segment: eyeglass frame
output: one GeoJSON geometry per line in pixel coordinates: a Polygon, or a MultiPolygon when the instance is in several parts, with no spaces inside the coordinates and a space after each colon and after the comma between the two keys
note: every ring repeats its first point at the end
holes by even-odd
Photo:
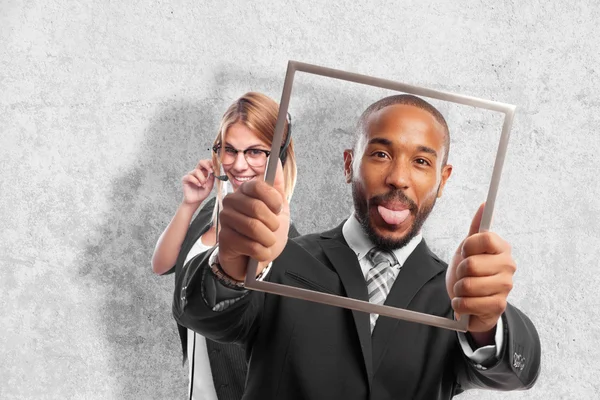
{"type": "MultiPolygon", "coordinates": [[[[228,148],[235,152],[235,157],[233,162],[226,164],[221,161],[222,165],[230,165],[234,164],[240,152],[244,154],[244,158],[248,165],[255,167],[261,167],[267,164],[271,151],[255,148],[248,148],[244,150],[240,150],[236,149],[231,146],[225,146],[225,148],[228,148]],[[247,152],[252,151],[259,151],[265,154],[266,156],[264,164],[260,165],[253,165],[249,162],[247,156],[247,152]]],[[[217,144],[212,147],[213,152],[218,155],[218,151],[222,148],[222,144],[217,144]]]]}

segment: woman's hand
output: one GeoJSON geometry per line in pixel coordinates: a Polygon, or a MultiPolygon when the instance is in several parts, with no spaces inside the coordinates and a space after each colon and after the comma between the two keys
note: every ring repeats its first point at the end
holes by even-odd
{"type": "Polygon", "coordinates": [[[211,160],[200,160],[195,169],[191,171],[182,178],[183,186],[183,194],[184,196],[183,203],[190,205],[198,205],[204,201],[211,192],[214,185],[214,178],[212,162],[211,160]]]}

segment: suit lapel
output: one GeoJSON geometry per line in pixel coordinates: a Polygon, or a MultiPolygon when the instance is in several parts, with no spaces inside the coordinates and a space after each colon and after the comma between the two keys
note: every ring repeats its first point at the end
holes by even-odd
{"type": "Polygon", "coordinates": [[[209,229],[212,223],[212,214],[216,198],[211,198],[206,204],[198,213],[196,217],[192,222],[189,228],[181,248],[178,259],[176,264],[179,269],[183,268],[183,264],[189,252],[198,239],[209,229]]]}
{"type": "MultiPolygon", "coordinates": [[[[400,271],[385,302],[385,305],[406,309],[414,297],[424,285],[434,277],[443,272],[444,268],[441,264],[437,262],[423,240],[415,249],[405,262],[400,271]]],[[[377,321],[372,337],[373,345],[373,371],[376,372],[380,364],[398,325],[399,319],[380,317],[377,321]]]]}
{"type": "MultiPolygon", "coordinates": [[[[322,234],[321,246],[340,278],[345,290],[347,297],[361,300],[368,301],[368,296],[366,283],[356,256],[354,252],[350,249],[343,237],[342,232],[342,224],[333,230],[322,234]]],[[[369,319],[369,314],[363,312],[352,310],[355,325],[360,342],[369,384],[370,387],[373,374],[373,368],[369,319]]]]}
{"type": "MultiPolygon", "coordinates": [[[[212,213],[216,198],[213,198],[206,203],[192,222],[189,227],[179,252],[175,267],[175,279],[177,280],[183,269],[185,259],[195,243],[211,226],[212,213]]],[[[185,362],[187,355],[187,328],[177,324],[183,352],[183,362],[185,362]]]]}

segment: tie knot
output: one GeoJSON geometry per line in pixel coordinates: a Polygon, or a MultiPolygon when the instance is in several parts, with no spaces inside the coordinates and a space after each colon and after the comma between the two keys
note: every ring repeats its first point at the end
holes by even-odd
{"type": "Polygon", "coordinates": [[[398,263],[393,253],[388,251],[379,249],[375,247],[368,252],[366,256],[371,262],[375,266],[376,266],[382,263],[387,263],[391,267],[398,263]]]}

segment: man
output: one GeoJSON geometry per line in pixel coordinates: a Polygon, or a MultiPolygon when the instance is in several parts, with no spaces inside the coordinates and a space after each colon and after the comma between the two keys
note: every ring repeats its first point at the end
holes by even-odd
{"type": "Polygon", "coordinates": [[[196,258],[176,282],[173,310],[176,319],[183,325],[217,341],[241,343],[247,349],[249,368],[244,399],[448,399],[470,387],[503,390],[529,389],[535,383],[540,369],[540,342],[532,321],[506,301],[516,267],[508,243],[492,232],[478,233],[483,207],[476,212],[467,237],[460,243],[449,266],[437,258],[427,247],[420,230],[453,170],[447,163],[449,132],[443,116],[430,104],[412,95],[397,95],[375,102],[361,116],[355,148],[344,152],[346,182],[351,183],[355,211],[345,222],[330,231],[288,240],[289,208],[284,199],[280,166],[273,187],[261,181],[248,182],[224,200],[218,247],[196,258]],[[471,315],[467,334],[315,303],[245,290],[242,285],[249,256],[258,260],[257,278],[451,318],[460,318],[460,314],[471,315]]]}

